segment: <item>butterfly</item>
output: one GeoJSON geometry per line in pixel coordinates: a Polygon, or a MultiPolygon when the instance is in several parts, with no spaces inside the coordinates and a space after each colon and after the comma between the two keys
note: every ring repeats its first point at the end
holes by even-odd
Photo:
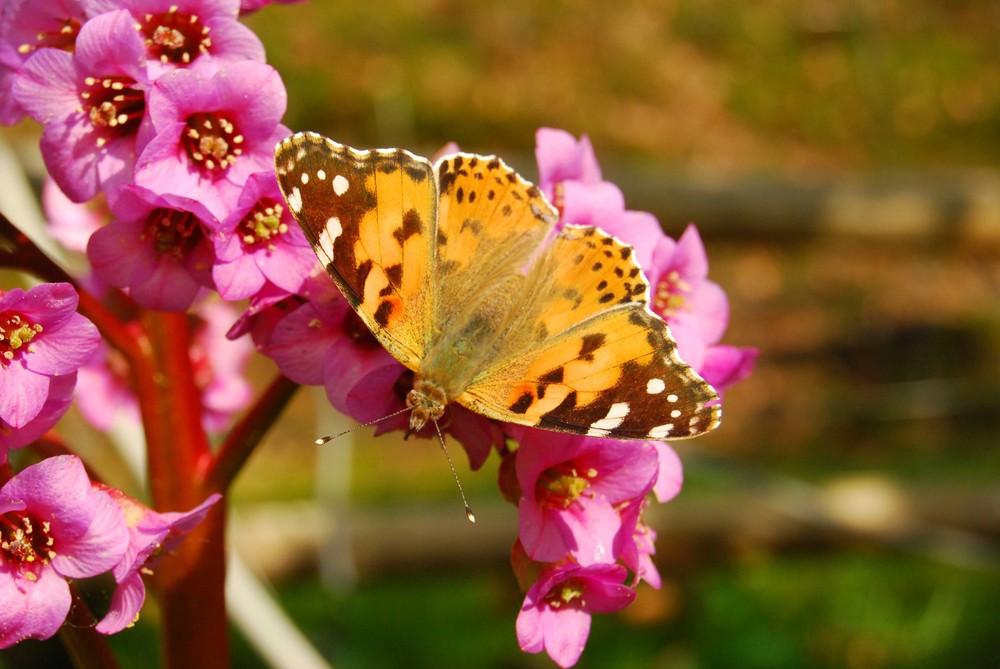
{"type": "Polygon", "coordinates": [[[664,440],[696,436],[720,425],[721,409],[717,392],[680,358],[665,322],[648,308],[650,289],[631,247],[596,227],[566,225],[555,232],[559,215],[538,188],[525,180],[498,158],[457,152],[434,163],[401,149],[357,150],[311,132],[294,134],[277,145],[275,157],[277,179],[288,206],[339,289],[379,342],[415,376],[406,400],[413,433],[440,419],[452,401],[492,419],[557,431],[610,438],[664,440]]]}

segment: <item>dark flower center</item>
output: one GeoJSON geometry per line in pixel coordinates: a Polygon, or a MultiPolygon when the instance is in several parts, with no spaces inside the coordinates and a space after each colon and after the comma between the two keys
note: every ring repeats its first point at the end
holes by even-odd
{"type": "Polygon", "coordinates": [[[561,508],[567,508],[591,486],[591,481],[599,475],[596,469],[590,468],[585,471],[580,471],[570,463],[564,463],[545,470],[539,477],[536,486],[536,499],[540,505],[561,508]]]}
{"type": "Polygon", "coordinates": [[[687,294],[691,292],[692,286],[680,276],[676,270],[671,270],[664,275],[657,284],[654,299],[654,310],[664,318],[670,318],[684,309],[687,299],[687,294]]]}
{"type": "Polygon", "coordinates": [[[177,258],[181,258],[190,254],[203,236],[202,230],[198,218],[191,213],[172,209],[156,209],[148,216],[143,237],[143,241],[151,239],[155,251],[160,254],[168,254],[177,258]]]}
{"type": "Polygon", "coordinates": [[[209,34],[212,29],[202,24],[198,15],[179,12],[177,6],[172,6],[167,12],[158,14],[146,14],[138,26],[145,38],[145,42],[150,58],[159,59],[162,63],[188,64],[202,54],[207,54],[212,44],[209,34]]]}
{"type": "Polygon", "coordinates": [[[135,133],[145,112],[145,100],[142,92],[133,87],[134,80],[123,77],[111,77],[100,79],[88,77],[83,82],[88,88],[80,93],[83,104],[82,110],[87,112],[93,126],[99,130],[109,131],[97,140],[98,146],[102,146],[108,141],[108,136],[127,136],[135,133]]]}
{"type": "Polygon", "coordinates": [[[30,351],[30,343],[35,336],[42,331],[42,326],[27,319],[23,314],[14,311],[0,312],[0,364],[8,365],[22,347],[28,346],[30,351]]]}
{"type": "Polygon", "coordinates": [[[239,134],[232,122],[217,113],[197,113],[188,118],[182,144],[193,162],[211,175],[221,175],[242,153],[243,136],[239,134]]]}
{"type": "Polygon", "coordinates": [[[0,556],[10,569],[20,572],[20,575],[32,581],[37,580],[37,570],[51,561],[56,555],[53,538],[50,533],[50,524],[46,520],[41,522],[24,512],[9,512],[0,516],[0,556]]]}
{"type": "Polygon", "coordinates": [[[34,43],[25,43],[18,46],[18,54],[26,55],[40,48],[53,48],[73,53],[76,39],[82,25],[81,21],[75,17],[67,17],[60,19],[54,19],[55,24],[51,30],[36,31],[34,43]]]}
{"type": "Polygon", "coordinates": [[[584,584],[580,579],[570,578],[554,587],[544,598],[545,602],[551,607],[557,609],[568,606],[583,609],[587,608],[584,599],[584,584]]]}
{"type": "Polygon", "coordinates": [[[283,211],[282,205],[269,199],[261,199],[254,207],[241,221],[239,227],[239,233],[244,244],[248,246],[253,246],[259,243],[268,243],[269,247],[273,249],[272,242],[280,235],[285,233],[289,227],[281,219],[283,211]]]}

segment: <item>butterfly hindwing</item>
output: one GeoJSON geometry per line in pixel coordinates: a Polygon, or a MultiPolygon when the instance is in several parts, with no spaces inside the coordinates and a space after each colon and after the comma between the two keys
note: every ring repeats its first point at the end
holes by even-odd
{"type": "Polygon", "coordinates": [[[417,370],[427,347],[434,307],[431,287],[437,200],[437,190],[431,163],[402,150],[357,151],[313,133],[298,133],[280,143],[276,152],[277,179],[286,200],[318,256],[352,306],[383,345],[410,369],[417,370]]]}
{"type": "MultiPolygon", "coordinates": [[[[708,431],[718,424],[721,412],[715,391],[680,359],[665,322],[646,308],[649,290],[642,271],[634,260],[631,247],[593,227],[565,226],[526,277],[528,286],[541,286],[524,305],[515,329],[532,331],[530,343],[499,351],[495,364],[478,374],[457,401],[472,409],[501,420],[569,432],[626,439],[684,438],[708,431]]],[[[526,337],[511,333],[504,341],[523,342],[526,337]]]]}

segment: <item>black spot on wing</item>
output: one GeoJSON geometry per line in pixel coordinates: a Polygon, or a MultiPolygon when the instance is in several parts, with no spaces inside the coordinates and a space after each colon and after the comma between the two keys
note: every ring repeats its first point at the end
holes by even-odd
{"type": "Polygon", "coordinates": [[[401,284],[403,272],[403,268],[401,264],[395,264],[385,268],[385,273],[391,285],[398,288],[401,284]]]}
{"type": "Polygon", "coordinates": [[[560,366],[548,372],[540,377],[538,381],[548,384],[557,383],[562,383],[564,378],[564,367],[560,366]]]}
{"type": "Polygon", "coordinates": [[[534,396],[529,392],[524,392],[510,407],[511,411],[518,414],[524,414],[533,403],[534,401],[534,396]]]}
{"type": "Polygon", "coordinates": [[[387,300],[383,300],[379,305],[374,315],[375,322],[381,327],[385,328],[389,322],[389,318],[393,309],[393,305],[391,301],[387,300]]]}
{"type": "Polygon", "coordinates": [[[409,163],[407,160],[404,164],[404,170],[409,178],[418,183],[423,183],[428,176],[427,170],[422,165],[409,163]]]}
{"type": "Polygon", "coordinates": [[[449,171],[449,163],[447,161],[440,163],[438,170],[438,181],[441,194],[450,194],[452,188],[458,176],[455,172],[449,171]]]}
{"type": "Polygon", "coordinates": [[[607,336],[603,333],[593,333],[584,336],[582,340],[580,350],[578,354],[579,359],[590,361],[594,359],[592,354],[602,346],[603,346],[607,336]]]}
{"type": "Polygon", "coordinates": [[[423,222],[419,213],[416,209],[412,208],[404,213],[401,227],[394,231],[393,235],[401,244],[412,236],[421,233],[423,229],[423,222]]]}

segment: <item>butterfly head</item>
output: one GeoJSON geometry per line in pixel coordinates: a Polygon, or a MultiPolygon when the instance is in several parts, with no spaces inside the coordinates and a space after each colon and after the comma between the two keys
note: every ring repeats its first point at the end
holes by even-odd
{"type": "Polygon", "coordinates": [[[411,409],[410,426],[410,431],[414,433],[419,431],[430,421],[436,421],[441,418],[448,403],[448,398],[444,390],[436,384],[426,381],[418,376],[414,381],[413,389],[409,391],[406,397],[406,406],[411,409]]]}

